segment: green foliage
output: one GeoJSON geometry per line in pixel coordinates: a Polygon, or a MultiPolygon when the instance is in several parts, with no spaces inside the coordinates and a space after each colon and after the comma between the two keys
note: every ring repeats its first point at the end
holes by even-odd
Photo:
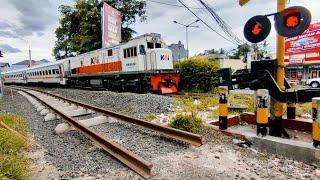
{"type": "Polygon", "coordinates": [[[249,44],[245,43],[246,44],[238,45],[239,46],[235,49],[233,49],[233,50],[232,54],[233,53],[230,57],[230,58],[235,59],[240,59],[241,56],[245,56],[248,52],[250,52],[251,47],[250,46],[249,44]]]}
{"type": "Polygon", "coordinates": [[[145,118],[147,121],[151,121],[155,119],[157,117],[152,113],[148,113],[145,117],[145,118]]]}
{"type": "Polygon", "coordinates": [[[179,63],[175,64],[175,68],[176,68],[180,67],[181,73],[180,75],[181,79],[181,84],[180,89],[184,91],[191,92],[208,92],[218,86],[218,78],[219,62],[217,61],[211,61],[207,59],[203,59],[196,57],[179,62],[181,63],[179,63]]]}
{"type": "MultiPolygon", "coordinates": [[[[56,29],[55,33],[57,38],[54,49],[53,50],[53,54],[57,60],[62,59],[68,57],[72,57],[76,55],[101,48],[102,44],[101,38],[102,34],[101,29],[101,9],[103,2],[100,0],[77,0],[74,7],[62,5],[58,8],[61,14],[59,21],[60,26],[56,29]]],[[[131,0],[122,1],[116,0],[105,0],[108,4],[116,8],[121,12],[122,26],[122,40],[126,41],[130,40],[135,32],[130,26],[135,23],[138,16],[142,21],[146,19],[145,12],[145,5],[146,5],[145,1],[131,0]]]]}
{"type": "MultiPolygon", "coordinates": [[[[22,137],[4,128],[0,127],[0,179],[16,179],[18,180],[23,179],[27,179],[28,173],[28,160],[22,155],[24,151],[29,150],[29,145],[27,141],[22,137]]],[[[0,114],[0,120],[13,129],[19,132],[20,134],[27,135],[27,129],[26,122],[21,118],[16,116],[0,114]]]]}
{"type": "Polygon", "coordinates": [[[169,124],[168,126],[174,128],[190,132],[194,133],[198,133],[201,129],[203,125],[202,120],[199,118],[195,116],[184,114],[178,114],[169,124]]]}
{"type": "Polygon", "coordinates": [[[29,169],[28,171],[28,168],[27,159],[23,157],[20,155],[16,155],[1,153],[0,151],[0,179],[6,180],[7,179],[18,180],[22,180],[27,179],[29,169]]]}

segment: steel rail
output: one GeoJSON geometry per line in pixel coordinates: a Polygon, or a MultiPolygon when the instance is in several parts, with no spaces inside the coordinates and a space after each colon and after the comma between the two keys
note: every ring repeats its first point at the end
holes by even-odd
{"type": "Polygon", "coordinates": [[[123,163],[143,177],[147,179],[153,176],[151,172],[153,165],[149,162],[134,154],[130,151],[121,146],[120,144],[116,143],[104,136],[95,132],[81,124],[77,122],[77,121],[61,112],[41,99],[35,95],[27,91],[32,91],[32,89],[26,88],[26,89],[14,87],[11,88],[24,92],[36,99],[44,105],[49,108],[53,111],[68,123],[78,130],[82,132],[83,134],[94,142],[109,153],[110,154],[123,163]]]}
{"type": "Polygon", "coordinates": [[[129,123],[134,124],[147,129],[158,133],[164,136],[197,146],[199,146],[203,145],[202,136],[184,131],[159,125],[139,119],[135,118],[119,113],[118,113],[104,109],[91,105],[87,104],[74,100],[66,98],[62,96],[35,89],[31,88],[25,88],[36,91],[67,101],[86,108],[102,114],[108,116],[116,118],[116,119],[124,121],[129,123]]]}

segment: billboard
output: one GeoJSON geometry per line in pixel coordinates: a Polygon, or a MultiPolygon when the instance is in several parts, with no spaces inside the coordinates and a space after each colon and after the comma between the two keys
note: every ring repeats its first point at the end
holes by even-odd
{"type": "Polygon", "coordinates": [[[302,34],[299,36],[291,38],[286,38],[285,41],[285,55],[302,54],[316,52],[320,52],[320,21],[319,23],[311,24],[307,30],[302,34]]]}
{"type": "Polygon", "coordinates": [[[106,3],[104,3],[102,9],[102,46],[103,48],[108,47],[119,44],[121,41],[121,12],[116,9],[112,7],[106,3]]]}

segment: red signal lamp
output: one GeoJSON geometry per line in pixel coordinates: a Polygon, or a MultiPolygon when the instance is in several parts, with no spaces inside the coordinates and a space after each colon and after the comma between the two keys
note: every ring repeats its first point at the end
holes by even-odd
{"type": "Polygon", "coordinates": [[[304,7],[300,6],[295,6],[286,9],[279,13],[275,15],[275,27],[278,33],[279,34],[285,37],[294,37],[302,34],[309,26],[311,22],[311,14],[309,10],[304,7]]]}
{"type": "Polygon", "coordinates": [[[247,40],[252,43],[257,43],[262,41],[265,39],[266,39],[270,32],[271,28],[271,24],[267,16],[257,15],[259,16],[255,16],[248,20],[244,28],[244,35],[247,40]]]}

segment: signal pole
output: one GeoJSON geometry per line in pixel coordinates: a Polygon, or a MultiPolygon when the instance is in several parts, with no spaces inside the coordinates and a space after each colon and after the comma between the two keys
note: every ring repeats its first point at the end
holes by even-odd
{"type": "MultiPolygon", "coordinates": [[[[277,83],[280,88],[280,89],[285,90],[284,82],[285,76],[285,66],[284,62],[285,48],[285,38],[277,33],[277,70],[276,77],[277,83]]],[[[280,136],[279,137],[283,134],[285,136],[287,136],[287,134],[283,128],[282,125],[283,108],[283,104],[280,102],[276,102],[272,101],[271,108],[274,107],[275,109],[274,114],[271,115],[272,120],[270,123],[270,135],[276,136],[280,136]]],[[[286,7],[286,0],[277,0],[277,12],[279,12],[283,11],[286,7]]]]}

